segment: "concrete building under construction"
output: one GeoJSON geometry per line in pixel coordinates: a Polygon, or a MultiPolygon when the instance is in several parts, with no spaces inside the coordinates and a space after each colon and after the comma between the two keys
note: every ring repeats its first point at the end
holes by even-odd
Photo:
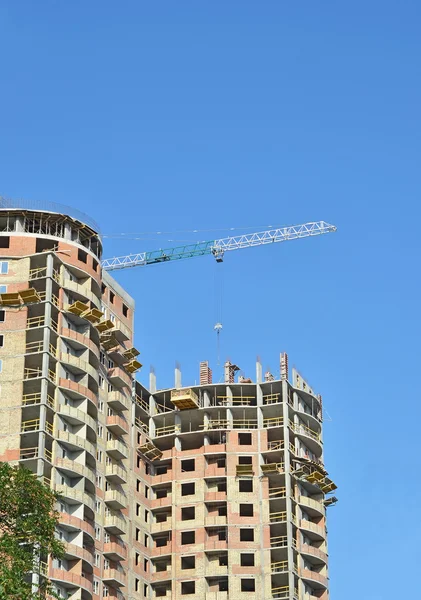
{"type": "Polygon", "coordinates": [[[60,494],[58,535],[67,550],[62,560],[42,559],[39,572],[31,574],[34,584],[47,575],[62,598],[70,600],[135,600],[164,598],[174,600],[253,600],[258,595],[263,599],[328,600],[328,560],[326,530],[326,507],[335,503],[334,486],[324,467],[322,433],[322,400],[294,368],[289,378],[287,355],[281,353],[278,373],[264,373],[257,361],[255,381],[238,375],[237,365],[226,362],[224,383],[214,383],[208,363],[200,363],[200,385],[184,387],[177,367],[173,389],[158,389],[153,372],[147,389],[134,379],[141,366],[133,337],[134,301],[110,275],[101,269],[102,244],[97,226],[86,217],[58,207],[24,208],[1,202],[0,213],[0,460],[23,464],[60,494]]]}

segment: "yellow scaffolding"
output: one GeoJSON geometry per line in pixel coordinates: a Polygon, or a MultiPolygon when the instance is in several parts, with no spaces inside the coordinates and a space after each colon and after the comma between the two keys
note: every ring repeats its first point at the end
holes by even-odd
{"type": "Polygon", "coordinates": [[[186,410],[195,409],[199,408],[199,399],[196,393],[190,388],[186,389],[179,389],[171,391],[171,402],[180,410],[186,410]]]}

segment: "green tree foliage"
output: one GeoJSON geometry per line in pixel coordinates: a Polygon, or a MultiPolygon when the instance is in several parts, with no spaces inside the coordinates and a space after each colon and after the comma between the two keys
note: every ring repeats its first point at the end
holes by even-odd
{"type": "Polygon", "coordinates": [[[46,573],[43,564],[49,554],[53,557],[61,557],[63,553],[63,545],[56,539],[54,534],[58,516],[54,508],[57,497],[55,493],[42,483],[28,470],[19,466],[12,466],[7,463],[0,463],[0,600],[38,600],[51,593],[51,586],[47,578],[41,574],[38,585],[34,586],[31,580],[31,573],[46,573]]]}

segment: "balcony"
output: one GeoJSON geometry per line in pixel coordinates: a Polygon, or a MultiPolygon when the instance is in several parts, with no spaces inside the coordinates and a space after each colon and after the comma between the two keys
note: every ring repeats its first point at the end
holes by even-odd
{"type": "Polygon", "coordinates": [[[82,400],[86,398],[90,400],[97,407],[97,399],[95,394],[87,387],[73,381],[62,378],[59,378],[59,382],[58,385],[66,390],[68,390],[74,394],[77,398],[82,400]]]}
{"type": "Polygon", "coordinates": [[[95,485],[96,476],[94,471],[89,467],[78,462],[67,459],[61,458],[55,458],[54,465],[58,468],[66,472],[69,476],[74,476],[75,473],[87,478],[95,485]]]}
{"type": "Polygon", "coordinates": [[[321,526],[307,520],[301,519],[300,524],[300,528],[306,530],[307,535],[310,533],[314,535],[309,535],[311,539],[326,539],[326,531],[324,526],[321,526]]]}
{"type": "Polygon", "coordinates": [[[60,361],[67,364],[71,366],[79,372],[83,374],[87,373],[89,375],[98,383],[99,375],[98,370],[95,368],[88,362],[80,358],[69,353],[61,352],[59,356],[60,361]]]}
{"type": "Polygon", "coordinates": [[[124,573],[116,569],[107,569],[103,571],[102,578],[103,582],[110,585],[114,587],[121,587],[126,585],[126,577],[124,573]]]}
{"type": "Polygon", "coordinates": [[[208,527],[215,526],[219,526],[224,527],[227,523],[227,516],[225,515],[221,516],[217,515],[213,516],[206,516],[205,519],[205,526],[208,527]]]}
{"type": "Polygon", "coordinates": [[[152,549],[152,556],[160,556],[164,555],[171,554],[172,548],[172,544],[170,539],[164,539],[165,543],[162,543],[162,545],[158,545],[156,544],[157,540],[155,538],[155,544],[152,549]]]}
{"type": "Polygon", "coordinates": [[[94,521],[83,520],[68,514],[60,512],[58,516],[58,523],[62,526],[67,530],[74,532],[80,531],[84,531],[88,535],[89,535],[93,541],[95,537],[94,521]]]}
{"type": "Polygon", "coordinates": [[[85,548],[74,544],[69,543],[65,543],[65,558],[72,560],[81,559],[85,561],[93,567],[94,561],[94,557],[92,552],[85,548]]]}
{"type": "Polygon", "coordinates": [[[96,343],[91,339],[90,334],[90,328],[86,328],[85,332],[78,332],[66,327],[62,327],[60,331],[60,336],[67,339],[76,341],[84,346],[88,348],[99,358],[99,349],[96,343]]]}
{"type": "Polygon", "coordinates": [[[296,433],[296,434],[308,436],[317,441],[320,441],[320,433],[301,423],[295,423],[291,421],[289,423],[290,428],[296,433]]]}
{"type": "Polygon", "coordinates": [[[123,494],[116,490],[109,490],[105,492],[105,501],[108,506],[113,509],[122,509],[127,507],[127,498],[123,494]]]}
{"type": "Polygon", "coordinates": [[[127,559],[127,550],[126,546],[118,543],[113,542],[109,542],[104,544],[103,553],[106,558],[115,562],[119,561],[123,561],[127,559]]]}
{"type": "Polygon", "coordinates": [[[61,416],[65,416],[67,421],[73,425],[76,424],[76,425],[85,424],[89,426],[92,431],[96,433],[96,423],[94,419],[85,411],[72,407],[74,406],[63,404],[58,404],[57,411],[61,416]]]}
{"type": "Polygon", "coordinates": [[[120,460],[128,457],[128,450],[126,446],[119,440],[111,440],[107,442],[106,449],[107,453],[112,457],[120,460]]]}
{"type": "Polygon", "coordinates": [[[91,509],[93,513],[95,509],[95,502],[93,496],[84,492],[80,490],[77,490],[66,485],[54,483],[54,487],[55,491],[62,497],[72,502],[80,503],[85,505],[91,509]]]}
{"type": "Polygon", "coordinates": [[[312,587],[323,588],[327,589],[328,585],[328,578],[320,573],[309,569],[300,569],[299,573],[302,578],[312,583],[312,587]]]}
{"type": "Polygon", "coordinates": [[[114,483],[119,483],[119,484],[127,482],[127,475],[126,471],[119,466],[115,464],[106,465],[105,475],[108,480],[114,483]]]}
{"type": "Polygon", "coordinates": [[[328,558],[327,554],[321,549],[317,547],[306,544],[301,544],[300,547],[300,552],[307,555],[318,559],[324,563],[327,564],[328,558]]]}
{"type": "Polygon", "coordinates": [[[75,573],[67,571],[63,569],[57,569],[51,568],[49,571],[49,578],[53,581],[63,584],[62,583],[72,584],[70,587],[80,587],[86,590],[92,595],[93,581],[92,576],[85,575],[81,574],[79,575],[75,573]]]}
{"type": "Polygon", "coordinates": [[[124,370],[117,366],[112,368],[108,369],[108,378],[111,383],[115,386],[119,388],[125,387],[131,387],[131,379],[124,370]]]}
{"type": "Polygon", "coordinates": [[[57,438],[64,443],[69,446],[73,450],[78,450],[83,449],[87,451],[96,459],[96,450],[94,444],[85,439],[81,437],[63,430],[59,430],[57,433],[57,438]]]}
{"type": "Polygon", "coordinates": [[[129,409],[130,405],[130,400],[119,391],[113,391],[108,394],[107,400],[110,407],[116,410],[120,411],[124,411],[129,409]]]}
{"type": "Polygon", "coordinates": [[[117,535],[121,535],[126,533],[126,523],[123,517],[117,513],[113,515],[109,515],[105,517],[105,521],[104,526],[111,534],[117,535]]]}
{"type": "Polygon", "coordinates": [[[300,505],[304,506],[309,509],[316,512],[317,514],[321,516],[325,516],[325,509],[324,505],[322,501],[315,500],[306,496],[300,495],[298,501],[300,505]]]}
{"type": "Polygon", "coordinates": [[[157,522],[152,523],[151,529],[151,533],[156,534],[154,533],[159,533],[173,529],[172,528],[172,518],[170,513],[165,521],[157,522]]]}
{"type": "Polygon", "coordinates": [[[91,301],[98,309],[100,306],[100,301],[98,297],[90,290],[86,284],[80,284],[69,279],[65,278],[61,278],[60,282],[61,286],[68,290],[72,291],[81,296],[86,300],[91,301]]]}
{"type": "Polygon", "coordinates": [[[107,416],[106,421],[106,425],[109,430],[117,436],[121,436],[128,433],[129,427],[127,421],[121,417],[117,415],[107,416]]]}
{"type": "Polygon", "coordinates": [[[112,333],[114,334],[114,335],[119,341],[124,342],[130,340],[132,335],[131,331],[121,320],[117,319],[116,319],[114,323],[115,328],[112,333]]]}

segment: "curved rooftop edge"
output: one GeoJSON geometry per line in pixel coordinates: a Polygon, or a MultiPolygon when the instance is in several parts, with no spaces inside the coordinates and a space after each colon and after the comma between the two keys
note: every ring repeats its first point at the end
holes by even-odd
{"type": "Polygon", "coordinates": [[[17,200],[6,198],[0,195],[0,211],[5,210],[28,210],[38,212],[48,212],[60,214],[68,216],[79,222],[80,224],[89,226],[91,229],[101,237],[101,231],[97,222],[88,215],[72,207],[58,203],[46,201],[41,201],[22,199],[17,200]]]}

